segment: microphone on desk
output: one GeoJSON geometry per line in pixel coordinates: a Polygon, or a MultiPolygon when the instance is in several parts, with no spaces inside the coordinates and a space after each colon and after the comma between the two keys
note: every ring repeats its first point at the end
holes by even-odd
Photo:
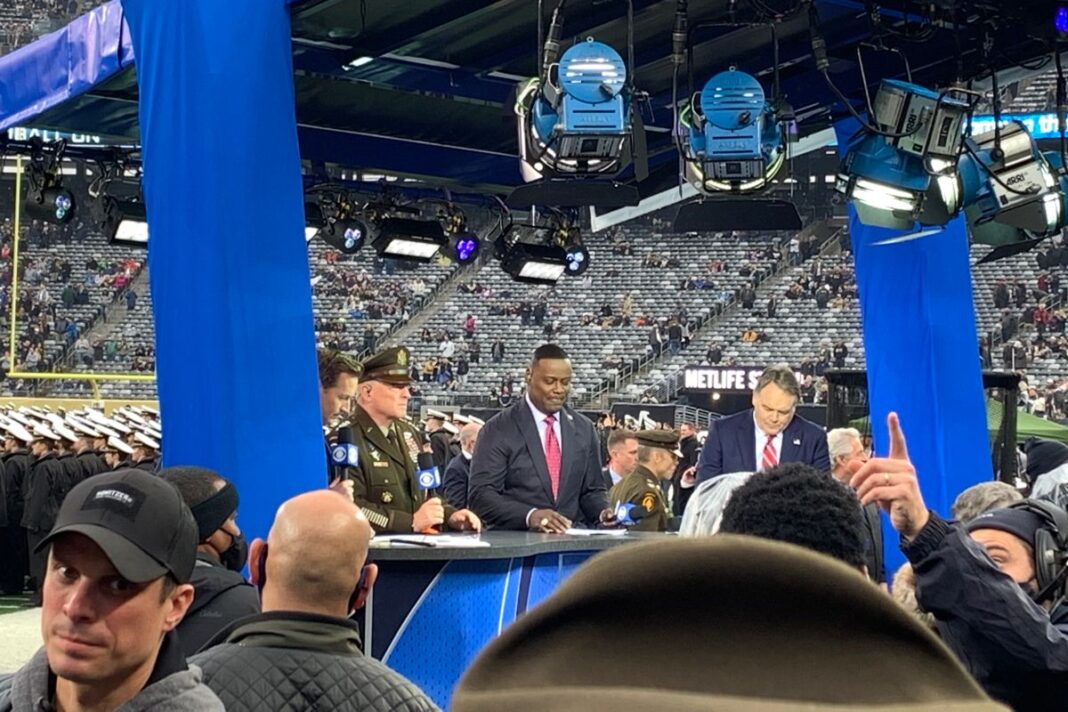
{"type": "Polygon", "coordinates": [[[358,466],[358,448],[353,441],[353,434],[351,426],[346,425],[338,430],[337,442],[330,447],[331,469],[330,481],[339,479],[344,480],[347,476],[346,468],[358,466]]]}
{"type": "MultiPolygon", "coordinates": [[[[426,491],[429,496],[430,491],[440,488],[442,481],[440,470],[436,465],[432,453],[420,452],[417,458],[417,464],[416,479],[418,487],[422,490],[426,491]]],[[[425,529],[423,533],[438,533],[440,530],[440,526],[425,529]]]]}
{"type": "Polygon", "coordinates": [[[635,526],[643,519],[651,513],[648,509],[639,505],[625,502],[618,505],[615,509],[615,514],[618,524],[625,527],[635,526]]]}

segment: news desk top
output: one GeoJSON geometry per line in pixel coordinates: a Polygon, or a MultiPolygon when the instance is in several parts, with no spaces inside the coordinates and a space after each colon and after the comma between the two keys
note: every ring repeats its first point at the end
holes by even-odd
{"type": "Polygon", "coordinates": [[[557,553],[575,551],[599,551],[640,541],[655,540],[675,535],[646,532],[626,532],[623,536],[597,535],[591,536],[559,535],[517,531],[488,531],[480,534],[444,534],[440,546],[422,546],[392,542],[387,546],[382,545],[388,537],[380,535],[371,547],[370,556],[372,561],[395,560],[434,560],[518,558],[547,553],[557,553]],[[490,546],[449,546],[445,543],[451,538],[476,539],[490,546]]]}

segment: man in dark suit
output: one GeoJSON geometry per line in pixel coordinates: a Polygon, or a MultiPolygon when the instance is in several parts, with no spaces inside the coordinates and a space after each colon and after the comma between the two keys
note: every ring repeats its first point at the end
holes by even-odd
{"type": "Polygon", "coordinates": [[[562,533],[572,525],[591,526],[611,522],[612,518],[598,455],[598,439],[591,421],[565,406],[571,386],[572,368],[566,352],[556,344],[544,344],[536,350],[526,374],[526,396],[488,421],[482,431],[471,466],[469,504],[490,528],[562,533]]]}
{"type": "MultiPolygon", "coordinates": [[[[832,465],[831,474],[847,486],[856,470],[868,460],[868,454],[863,445],[859,431],[852,428],[831,429],[827,434],[828,447],[832,465]]],[[[884,557],[882,527],[879,504],[874,502],[862,507],[866,556],[867,574],[872,581],[886,588],[886,575],[884,557]]]]}
{"type": "Polygon", "coordinates": [[[801,389],[792,370],[786,364],[767,367],[761,375],[754,389],[752,400],[753,408],[712,422],[697,467],[697,484],[724,473],[762,471],[781,463],[799,462],[811,465],[821,472],[830,472],[830,466],[826,438],[822,428],[796,415],[795,411],[801,389]]]}
{"type": "Polygon", "coordinates": [[[680,436],[679,449],[683,453],[677,465],[672,484],[674,490],[673,507],[675,516],[681,516],[694,490],[693,486],[683,487],[683,475],[689,471],[688,481],[692,484],[694,472],[700,453],[700,445],[696,438],[697,428],[692,422],[684,422],[679,427],[680,436]]]}
{"type": "Polygon", "coordinates": [[[471,422],[463,426],[459,432],[460,453],[450,460],[445,470],[442,482],[442,492],[447,504],[459,509],[465,509],[468,505],[468,497],[470,465],[475,449],[478,435],[482,427],[480,423],[471,422]]]}
{"type": "Polygon", "coordinates": [[[638,462],[638,450],[639,444],[633,431],[622,429],[616,429],[611,431],[607,439],[608,463],[602,470],[602,474],[606,488],[610,492],[612,487],[633,472],[638,462]]]}

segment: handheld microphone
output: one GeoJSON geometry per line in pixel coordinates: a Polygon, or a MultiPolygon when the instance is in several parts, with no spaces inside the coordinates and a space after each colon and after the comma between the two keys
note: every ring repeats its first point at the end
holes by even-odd
{"type": "Polygon", "coordinates": [[[419,488],[425,490],[430,490],[440,488],[442,481],[441,474],[439,469],[435,464],[431,453],[419,452],[418,457],[416,477],[419,488]]]}
{"type": "Polygon", "coordinates": [[[619,524],[626,527],[634,526],[651,513],[649,510],[644,507],[627,502],[617,505],[615,511],[615,515],[619,524]]]}
{"type": "Polygon", "coordinates": [[[331,469],[331,479],[344,479],[346,475],[346,468],[358,466],[358,448],[353,442],[353,434],[351,426],[346,425],[338,430],[337,442],[330,447],[331,469]]]}
{"type": "MultiPolygon", "coordinates": [[[[418,487],[429,495],[431,490],[435,490],[441,486],[442,480],[440,471],[435,464],[431,453],[419,452],[417,459],[417,464],[416,479],[418,487]]],[[[423,533],[430,534],[434,534],[439,532],[440,526],[435,526],[423,531],[423,533]]]]}

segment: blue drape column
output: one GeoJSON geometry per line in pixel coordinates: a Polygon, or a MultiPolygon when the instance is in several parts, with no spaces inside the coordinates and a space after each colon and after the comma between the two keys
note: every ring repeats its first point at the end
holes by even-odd
{"type": "Polygon", "coordinates": [[[180,0],[123,0],[134,46],[139,87],[145,197],[149,208],[151,280],[156,336],[158,383],[165,440],[164,465],[195,464],[215,469],[236,483],[241,497],[240,522],[250,535],[264,535],[279,503],[296,493],[325,485],[325,458],[319,419],[310,278],[303,232],[303,203],[295,115],[289,15],[282,0],[180,0]]]}
{"type": "MultiPolygon", "coordinates": [[[[993,477],[978,345],[966,226],[962,216],[952,221],[942,233],[893,244],[875,244],[904,233],[861,224],[850,206],[849,221],[859,291],[875,451],[884,456],[890,448],[885,419],[889,411],[898,411],[928,507],[947,516],[954,498],[963,489],[993,477]]],[[[903,560],[897,548],[898,539],[884,519],[888,565],[903,560]]],[[[857,125],[852,119],[836,126],[840,152],[844,150],[857,125]]]]}

